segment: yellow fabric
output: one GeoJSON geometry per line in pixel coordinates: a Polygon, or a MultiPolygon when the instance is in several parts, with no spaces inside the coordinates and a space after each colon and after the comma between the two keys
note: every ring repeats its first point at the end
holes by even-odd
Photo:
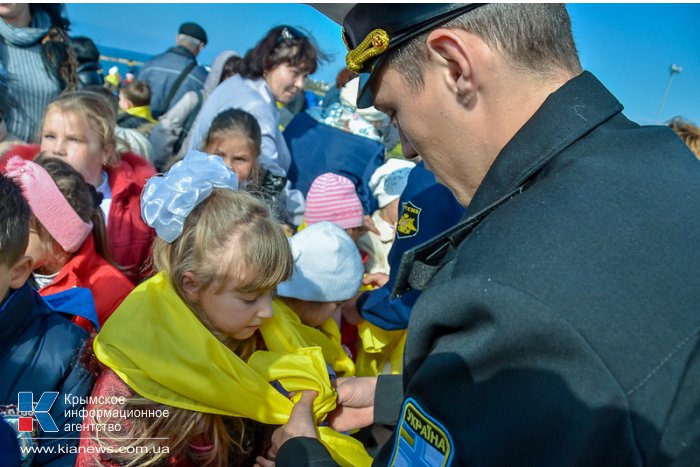
{"type": "Polygon", "coordinates": [[[152,123],[159,123],[153,117],[151,113],[150,106],[145,106],[132,107],[126,110],[126,113],[139,117],[143,118],[147,120],[152,123]]]}
{"type": "MultiPolygon", "coordinates": [[[[325,360],[333,369],[338,376],[355,376],[355,364],[342,348],[340,331],[335,321],[330,319],[323,323],[319,329],[305,325],[296,313],[280,299],[273,299],[273,308],[275,315],[285,316],[284,322],[293,328],[289,333],[283,326],[275,326],[276,330],[301,337],[301,342],[293,342],[288,338],[283,339],[292,347],[285,349],[281,349],[282,352],[290,351],[295,348],[316,346],[321,347],[325,360]]],[[[271,330],[265,337],[266,342],[273,332],[271,330]]],[[[269,331],[267,327],[263,326],[262,332],[269,331]]]]}
{"type": "MultiPolygon", "coordinates": [[[[279,110],[280,108],[280,110],[284,108],[284,104],[279,101],[276,101],[276,105],[279,110]]],[[[280,132],[284,132],[285,126],[280,122],[278,126],[280,132]]]]}
{"type": "Polygon", "coordinates": [[[119,75],[115,74],[109,74],[104,78],[106,82],[116,87],[118,87],[120,83],[119,75]]]}
{"type": "Polygon", "coordinates": [[[360,343],[356,365],[356,376],[375,376],[381,374],[402,374],[403,353],[406,341],[407,330],[388,331],[378,327],[365,320],[358,325],[358,332],[360,343]]]}
{"type": "MultiPolygon", "coordinates": [[[[271,318],[261,330],[268,351],[256,351],[246,363],[209,332],[179,297],[167,277],[161,273],[139,285],[124,301],[105,324],[93,343],[95,354],[100,361],[109,367],[138,394],[153,401],[188,410],[252,419],[267,424],[280,425],[287,422],[294,403],[268,383],[277,379],[287,391],[297,391],[294,401],[299,399],[301,390],[316,390],[319,394],[314,403],[314,411],[317,422],[322,421],[328,412],[335,408],[336,392],[331,386],[321,348],[291,346],[278,331],[278,327],[284,327],[288,333],[295,328],[285,324],[282,315],[271,318]]],[[[327,429],[319,428],[319,439],[329,450],[334,459],[342,465],[370,465],[371,459],[359,442],[344,435],[329,434],[327,429]]],[[[300,336],[288,334],[290,342],[304,342],[300,336]]]]}

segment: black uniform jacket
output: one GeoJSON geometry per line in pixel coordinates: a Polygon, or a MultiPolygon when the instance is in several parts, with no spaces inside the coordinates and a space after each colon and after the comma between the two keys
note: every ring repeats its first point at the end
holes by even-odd
{"type": "MultiPolygon", "coordinates": [[[[622,106],[591,73],[584,72],[553,93],[500,153],[469,205],[469,218],[419,252],[411,280],[428,283],[411,315],[404,359],[404,399],[394,434],[375,460],[375,465],[526,465],[530,466],[607,465],[700,465],[700,355],[699,348],[700,311],[700,163],[672,131],[664,127],[640,127],[621,114],[622,106]],[[428,282],[431,256],[441,258],[439,272],[428,282]]],[[[331,464],[316,441],[300,438],[288,441],[279,452],[277,465],[331,464]]]]}

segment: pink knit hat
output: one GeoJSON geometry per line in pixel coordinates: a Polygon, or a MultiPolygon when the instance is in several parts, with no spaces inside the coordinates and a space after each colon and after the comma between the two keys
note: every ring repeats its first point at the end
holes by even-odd
{"type": "Polygon", "coordinates": [[[21,188],[24,196],[33,212],[39,221],[66,252],[76,252],[81,246],[92,230],[92,222],[84,222],[75,211],[61,192],[50,175],[44,168],[33,162],[25,160],[19,156],[14,156],[7,162],[6,171],[7,176],[15,180],[21,188]]]}
{"type": "Polygon", "coordinates": [[[346,177],[332,173],[325,173],[317,177],[313,182],[307,194],[306,201],[306,208],[304,216],[308,226],[322,221],[332,222],[345,229],[363,226],[363,209],[354,184],[346,177]]]}

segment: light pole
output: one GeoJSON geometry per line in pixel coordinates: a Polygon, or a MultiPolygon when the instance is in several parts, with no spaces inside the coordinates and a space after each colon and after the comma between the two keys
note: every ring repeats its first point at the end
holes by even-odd
{"type": "Polygon", "coordinates": [[[669,68],[670,74],[669,79],[656,119],[656,124],[660,123],[660,118],[663,110],[666,103],[667,99],[672,83],[674,75],[680,73],[682,69],[679,65],[673,64],[669,68]]]}

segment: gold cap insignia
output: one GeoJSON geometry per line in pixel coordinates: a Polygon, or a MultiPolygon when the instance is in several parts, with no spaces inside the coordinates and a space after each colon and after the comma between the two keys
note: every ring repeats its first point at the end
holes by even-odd
{"type": "MultiPolygon", "coordinates": [[[[389,35],[384,29],[375,29],[369,33],[363,41],[353,50],[349,50],[346,56],[346,64],[348,69],[358,73],[362,70],[363,66],[366,61],[379,55],[386,51],[389,45],[389,35]]],[[[347,48],[350,49],[344,34],[343,39],[347,48]]]]}

